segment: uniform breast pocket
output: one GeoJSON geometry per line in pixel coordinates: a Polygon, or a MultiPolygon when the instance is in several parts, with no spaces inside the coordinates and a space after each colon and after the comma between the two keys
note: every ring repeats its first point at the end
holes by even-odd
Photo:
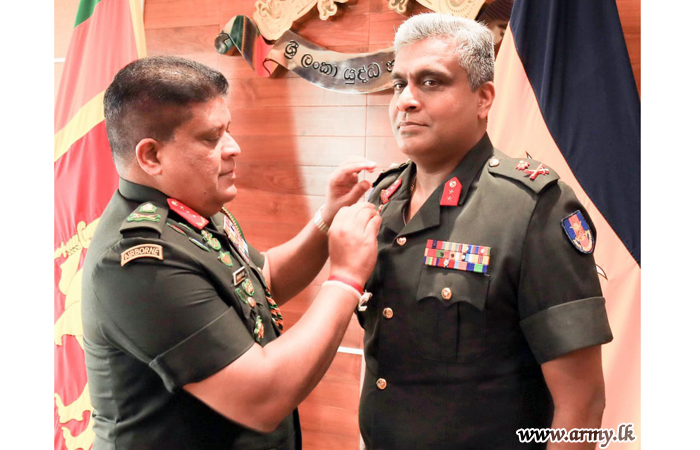
{"type": "Polygon", "coordinates": [[[450,362],[465,362],[473,360],[483,354],[487,344],[487,330],[484,309],[486,305],[490,276],[486,274],[445,269],[425,265],[421,273],[416,296],[415,314],[411,314],[411,340],[417,352],[424,358],[432,360],[450,362]]]}

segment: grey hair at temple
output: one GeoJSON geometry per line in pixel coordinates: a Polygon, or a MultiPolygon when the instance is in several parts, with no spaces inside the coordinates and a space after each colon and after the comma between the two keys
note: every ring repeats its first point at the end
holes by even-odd
{"type": "Polygon", "coordinates": [[[400,25],[396,32],[394,42],[394,50],[397,55],[403,47],[428,38],[435,38],[453,40],[457,45],[458,59],[461,67],[466,71],[472,91],[474,91],[486,82],[493,81],[494,75],[494,51],[493,34],[486,26],[473,20],[437,13],[424,13],[413,16],[400,25]]]}

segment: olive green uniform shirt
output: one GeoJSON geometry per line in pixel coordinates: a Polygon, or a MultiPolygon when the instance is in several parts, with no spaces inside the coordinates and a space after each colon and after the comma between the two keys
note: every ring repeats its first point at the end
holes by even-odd
{"type": "MultiPolygon", "coordinates": [[[[202,232],[171,209],[163,192],[123,180],[103,214],[89,247],[83,268],[82,314],[87,372],[94,419],[94,450],[155,449],[285,449],[300,448],[301,437],[297,413],[290,415],[270,434],[261,434],[228,420],[182,389],[185,384],[201,381],[216,373],[245,353],[256,341],[264,346],[280,334],[272,320],[261,270],[265,258],[252,247],[248,248],[249,256],[238,252],[223,230],[224,216],[220,213],[210,218],[205,230],[210,235],[206,240],[202,232]]],[[[240,384],[238,389],[267,389],[266,385],[240,384]]]]}
{"type": "MultiPolygon", "coordinates": [[[[382,207],[377,265],[365,288],[374,294],[366,311],[357,313],[364,330],[366,369],[360,405],[360,428],[367,448],[387,450],[544,448],[544,444],[519,444],[516,433],[518,428],[550,427],[554,408],[539,365],[575,350],[608,342],[612,339],[593,256],[577,250],[564,232],[561,220],[579,210],[591,226],[590,218],[571,190],[551,171],[532,180],[515,166],[519,162],[494,149],[486,134],[445,180],[458,179],[462,186],[456,207],[439,205],[445,186],[437,188],[408,223],[404,224],[404,211],[410,199],[410,185],[416,170],[413,162],[386,172],[378,181],[369,201],[382,206],[381,193],[400,178],[402,183],[382,207]],[[453,269],[425,264],[426,252],[438,241],[489,248],[490,256],[485,272],[453,269]]],[[[532,169],[540,163],[529,160],[532,169]]]]}

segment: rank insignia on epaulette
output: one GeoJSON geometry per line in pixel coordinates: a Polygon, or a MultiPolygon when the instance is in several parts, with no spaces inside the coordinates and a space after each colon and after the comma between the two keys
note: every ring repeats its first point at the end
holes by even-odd
{"type": "Polygon", "coordinates": [[[529,162],[522,160],[520,160],[516,166],[516,169],[522,171],[528,168],[529,168],[529,162]]]}
{"type": "Polygon", "coordinates": [[[132,213],[127,217],[127,222],[137,222],[148,221],[158,223],[162,217],[158,214],[146,214],[136,213],[132,213]]]}
{"type": "Polygon", "coordinates": [[[459,200],[461,193],[462,187],[461,183],[457,177],[454,177],[445,183],[440,203],[441,206],[454,206],[458,205],[459,200]]]}
{"type": "Polygon", "coordinates": [[[486,273],[490,262],[491,247],[484,246],[428,239],[426,244],[426,248],[424,254],[424,265],[481,273],[486,273]]]}
{"type": "Polygon", "coordinates": [[[527,175],[529,175],[529,180],[535,180],[538,175],[549,175],[549,170],[543,164],[539,164],[536,169],[532,170],[533,169],[528,169],[529,163],[521,160],[516,167],[517,170],[521,170],[527,175]]]}
{"type": "Polygon", "coordinates": [[[255,338],[257,342],[259,342],[263,339],[264,335],[264,324],[263,324],[261,316],[258,315],[256,318],[254,333],[255,338]]]}
{"type": "Polygon", "coordinates": [[[567,236],[576,249],[583,253],[589,254],[593,251],[595,243],[590,227],[580,211],[578,210],[572,214],[563,219],[561,223],[567,236]]]}
{"type": "Polygon", "coordinates": [[[388,202],[390,198],[402,184],[402,178],[397,178],[388,188],[381,191],[380,196],[382,204],[384,204],[388,202]]]}
{"type": "Polygon", "coordinates": [[[227,251],[219,251],[219,255],[218,258],[221,262],[230,267],[234,266],[233,265],[233,260],[231,254],[227,251]]]}
{"type": "Polygon", "coordinates": [[[142,258],[153,258],[163,260],[163,249],[161,245],[153,244],[142,244],[130,248],[121,253],[121,266],[123,266],[135,259],[142,258]]]}
{"type": "Polygon", "coordinates": [[[157,209],[152,203],[146,203],[140,207],[139,212],[144,213],[154,213],[158,210],[157,209]]]}
{"type": "Polygon", "coordinates": [[[190,208],[185,205],[181,202],[172,198],[168,198],[168,203],[170,208],[186,220],[186,221],[199,230],[200,230],[209,223],[209,220],[200,215],[190,208]]]}

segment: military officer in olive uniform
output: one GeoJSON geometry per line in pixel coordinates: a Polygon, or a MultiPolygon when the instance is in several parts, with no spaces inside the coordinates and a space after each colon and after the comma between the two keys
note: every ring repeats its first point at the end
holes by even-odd
{"type": "Polygon", "coordinates": [[[326,205],[296,237],[263,255],[248,244],[234,216],[222,206],[235,197],[235,159],[241,151],[227,131],[231,118],[224,99],[229,84],[220,73],[192,61],[171,57],[156,57],[134,61],[119,72],[105,94],[106,128],[121,183],[103,214],[84,263],[82,309],[86,362],[94,422],[94,449],[301,449],[301,437],[296,407],[321,379],[331,362],[360,297],[357,286],[363,286],[376,260],[376,235],[381,218],[369,203],[353,205],[370,186],[366,181],[358,182],[358,172],[375,166],[366,160],[343,164],[331,177],[326,205]],[[292,297],[313,279],[330,254],[331,274],[315,301],[293,329],[281,335],[284,324],[278,305],[292,297]]]}
{"type": "MultiPolygon", "coordinates": [[[[370,304],[357,313],[365,332],[366,369],[360,404],[360,429],[366,448],[383,450],[544,448],[544,443],[520,443],[516,431],[521,428],[599,428],[605,401],[600,346],[612,339],[593,257],[595,231],[587,212],[552,169],[532,159],[516,160],[493,148],[486,132],[487,115],[494,98],[492,36],[487,28],[471,20],[436,14],[420,14],[404,22],[395,37],[394,92],[388,113],[399,148],[411,161],[382,173],[369,200],[380,208],[381,222],[377,265],[365,288],[374,295],[370,304]]],[[[595,443],[579,443],[566,448],[594,448],[595,443]]]]}

